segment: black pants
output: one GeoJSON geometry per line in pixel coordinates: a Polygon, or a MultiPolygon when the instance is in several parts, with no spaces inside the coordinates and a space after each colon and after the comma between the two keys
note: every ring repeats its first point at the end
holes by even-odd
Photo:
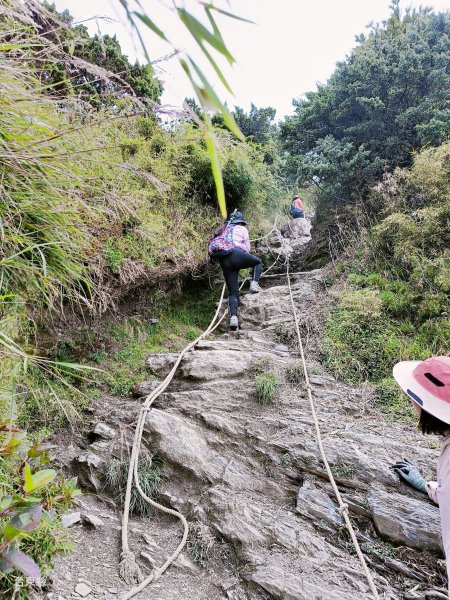
{"type": "Polygon", "coordinates": [[[229,293],[229,310],[231,316],[237,316],[237,312],[239,301],[239,273],[240,269],[253,267],[252,279],[258,282],[262,272],[263,267],[260,259],[249,253],[236,248],[231,254],[219,259],[220,264],[222,268],[229,293]]]}

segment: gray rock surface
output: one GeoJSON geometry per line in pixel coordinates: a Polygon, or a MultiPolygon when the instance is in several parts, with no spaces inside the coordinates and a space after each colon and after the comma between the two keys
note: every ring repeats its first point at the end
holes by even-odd
{"type": "Polygon", "coordinates": [[[442,551],[441,527],[438,507],[425,500],[407,497],[397,493],[378,490],[371,490],[368,495],[368,502],[376,529],[382,537],[395,543],[419,549],[427,549],[435,551],[442,551]]]}
{"type": "Polygon", "coordinates": [[[75,590],[76,594],[81,597],[84,598],[88,596],[92,591],[92,590],[89,586],[84,583],[78,583],[80,584],[76,585],[75,590]]]}
{"type": "Polygon", "coordinates": [[[133,396],[138,397],[146,396],[152,392],[160,384],[160,380],[150,380],[148,381],[144,381],[140,383],[135,385],[131,387],[131,392],[133,396]]]}
{"type": "Polygon", "coordinates": [[[91,527],[97,528],[100,527],[104,526],[104,521],[103,523],[102,519],[95,515],[87,513],[86,513],[82,515],[82,519],[83,523],[91,527]]]}
{"type": "Polygon", "coordinates": [[[84,487],[98,491],[100,491],[102,485],[100,477],[100,472],[107,463],[104,459],[93,452],[87,451],[82,453],[72,461],[72,466],[78,478],[79,484],[84,487]]]}
{"type": "Polygon", "coordinates": [[[113,439],[116,435],[116,431],[111,427],[104,423],[100,422],[95,425],[95,426],[93,430],[94,435],[106,440],[108,440],[113,439]]]}
{"type": "Polygon", "coordinates": [[[158,353],[149,355],[146,359],[146,364],[152,374],[158,377],[164,378],[170,371],[178,357],[178,354],[174,353],[166,354],[162,354],[158,353]]]}
{"type": "Polygon", "coordinates": [[[189,354],[184,361],[179,371],[183,377],[191,379],[208,381],[217,380],[233,380],[244,375],[250,367],[253,357],[250,353],[244,354],[236,350],[218,350],[208,352],[200,351],[202,352],[195,351],[189,354]]]}
{"type": "Polygon", "coordinates": [[[315,521],[321,521],[335,528],[339,528],[343,524],[343,520],[338,511],[338,507],[329,496],[325,492],[307,487],[308,486],[302,486],[299,491],[297,497],[297,501],[296,512],[300,515],[305,516],[315,521]]]}
{"type": "Polygon", "coordinates": [[[81,521],[81,515],[79,511],[73,511],[65,513],[64,513],[61,518],[62,525],[67,528],[81,521]]]}

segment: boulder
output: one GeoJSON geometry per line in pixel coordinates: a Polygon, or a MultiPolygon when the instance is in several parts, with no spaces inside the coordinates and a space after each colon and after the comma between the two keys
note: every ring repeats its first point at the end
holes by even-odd
{"type": "MultiPolygon", "coordinates": [[[[241,323],[248,327],[251,326],[269,326],[283,322],[288,323],[293,322],[293,318],[288,286],[283,285],[265,289],[262,293],[256,294],[248,294],[242,297],[239,313],[241,323]]],[[[302,278],[292,286],[294,302],[301,315],[315,298],[315,292],[310,282],[302,278]]]]}
{"type": "Polygon", "coordinates": [[[275,352],[284,354],[289,353],[289,347],[285,344],[283,344],[279,343],[281,344],[277,344],[274,346],[274,350],[275,352]]]}
{"type": "Polygon", "coordinates": [[[73,469],[78,477],[78,481],[81,486],[99,491],[102,486],[99,475],[99,472],[106,466],[106,461],[93,452],[86,451],[82,453],[72,461],[73,469]]]}
{"type": "Polygon", "coordinates": [[[168,374],[178,358],[179,354],[175,353],[162,354],[158,353],[149,355],[146,359],[146,364],[152,374],[158,377],[164,377],[168,374]]]}
{"type": "Polygon", "coordinates": [[[226,460],[210,449],[201,428],[189,424],[180,416],[153,408],[148,417],[145,427],[146,434],[151,433],[155,436],[152,446],[157,448],[158,454],[170,462],[179,466],[189,471],[199,479],[209,478],[213,480],[219,478],[226,465],[226,460]]]}
{"type": "Polygon", "coordinates": [[[70,512],[64,513],[61,518],[61,520],[63,527],[67,528],[81,521],[81,515],[79,511],[72,511],[70,512]]]}
{"type": "Polygon", "coordinates": [[[331,499],[328,494],[320,490],[314,489],[310,489],[305,485],[300,488],[297,497],[297,501],[296,512],[301,515],[311,519],[315,522],[320,521],[324,522],[334,528],[338,528],[343,524],[343,520],[338,511],[337,505],[331,499]]]}
{"type": "Polygon", "coordinates": [[[422,550],[427,549],[434,551],[442,551],[441,525],[438,507],[429,502],[392,492],[390,493],[380,490],[371,490],[368,496],[368,502],[375,527],[380,536],[395,543],[422,550]]]}
{"type": "Polygon", "coordinates": [[[96,438],[100,438],[106,440],[113,439],[116,435],[116,431],[106,424],[99,421],[95,426],[91,433],[96,438]]]}
{"type": "Polygon", "coordinates": [[[310,219],[298,218],[290,221],[283,227],[282,232],[283,237],[291,240],[295,240],[295,244],[301,242],[304,238],[308,238],[308,242],[311,238],[311,233],[312,225],[310,219]]]}
{"type": "Polygon", "coordinates": [[[291,569],[289,565],[284,565],[272,555],[267,562],[258,565],[249,578],[260,586],[275,598],[282,600],[346,600],[368,600],[373,598],[366,585],[361,582],[363,575],[353,574],[349,576],[346,572],[345,577],[336,578],[328,567],[328,573],[324,573],[320,568],[314,573],[303,573],[303,568],[296,572],[291,569]]]}
{"type": "Polygon", "coordinates": [[[254,357],[248,352],[244,353],[240,351],[223,349],[225,350],[207,352],[201,351],[194,351],[188,354],[182,364],[180,371],[182,376],[186,378],[206,381],[235,379],[244,376],[249,370],[254,357]]]}
{"type": "Polygon", "coordinates": [[[92,590],[89,586],[84,583],[80,583],[75,587],[75,591],[77,595],[83,598],[87,597],[92,591],[92,590]]]}
{"type": "Polygon", "coordinates": [[[95,515],[86,513],[82,515],[82,520],[84,524],[88,526],[96,529],[103,526],[105,524],[104,523],[101,518],[95,515]]]}
{"type": "Polygon", "coordinates": [[[144,381],[138,384],[136,384],[131,388],[131,392],[134,397],[142,397],[148,395],[156,389],[161,382],[158,380],[147,380],[149,381],[144,381]]]}

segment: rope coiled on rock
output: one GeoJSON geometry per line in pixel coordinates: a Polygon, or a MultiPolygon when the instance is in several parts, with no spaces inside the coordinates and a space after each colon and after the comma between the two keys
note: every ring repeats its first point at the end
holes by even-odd
{"type": "Polygon", "coordinates": [[[309,378],[300,330],[298,316],[294,301],[292,290],[289,268],[289,258],[287,261],[287,279],[290,297],[301,358],[305,379],[306,388],[316,432],[316,437],[321,456],[323,462],[338,503],[338,509],[344,520],[350,535],[353,544],[361,564],[370,588],[375,600],[380,600],[373,577],[368,567],[364,556],[362,552],[354,530],[348,514],[348,505],[343,501],[327,459],[323,445],[319,422],[317,416],[314,401],[312,395],[312,389],[309,378]]]}

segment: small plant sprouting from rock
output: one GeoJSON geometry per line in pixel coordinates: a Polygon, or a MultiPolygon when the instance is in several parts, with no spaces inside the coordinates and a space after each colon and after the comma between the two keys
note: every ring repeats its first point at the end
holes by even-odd
{"type": "MultiPolygon", "coordinates": [[[[160,488],[165,479],[162,473],[162,462],[159,457],[154,456],[151,458],[144,458],[139,461],[138,470],[140,484],[145,494],[151,498],[157,499],[160,488]]],[[[114,500],[121,506],[124,504],[129,464],[128,460],[113,459],[108,464],[106,468],[104,478],[106,487],[109,488],[115,492],[114,500]]],[[[146,517],[150,513],[151,507],[141,496],[133,482],[130,505],[130,513],[146,517]]]]}
{"type": "Polygon", "coordinates": [[[262,356],[257,359],[252,363],[251,368],[252,372],[256,375],[262,374],[269,370],[272,364],[272,358],[269,356],[262,356]]]}
{"type": "Polygon", "coordinates": [[[312,454],[306,454],[303,458],[303,462],[305,466],[305,468],[310,469],[313,467],[316,461],[316,457],[312,454]]]}
{"type": "Polygon", "coordinates": [[[288,345],[294,341],[295,337],[295,333],[293,329],[284,323],[279,323],[275,328],[274,334],[274,338],[276,342],[288,345]]]}
{"type": "Polygon", "coordinates": [[[356,473],[356,469],[354,465],[349,464],[342,460],[338,460],[335,465],[331,465],[331,470],[334,476],[344,479],[352,479],[356,473]]]}
{"type": "Polygon", "coordinates": [[[288,366],[286,373],[286,377],[289,382],[293,384],[297,384],[304,380],[304,372],[302,364],[299,362],[295,362],[288,366]]]}
{"type": "Polygon", "coordinates": [[[388,543],[381,540],[374,539],[370,541],[365,542],[361,545],[361,549],[368,554],[374,555],[383,560],[387,558],[396,558],[396,551],[395,547],[388,543]]]}
{"type": "Polygon", "coordinates": [[[201,539],[193,535],[187,541],[187,550],[190,557],[194,563],[203,568],[207,559],[205,555],[205,550],[203,542],[201,539]]]}
{"type": "Polygon", "coordinates": [[[293,464],[294,460],[291,454],[289,453],[285,453],[281,458],[281,466],[284,468],[290,468],[293,464]]]}
{"type": "Polygon", "coordinates": [[[278,379],[276,373],[273,371],[268,371],[268,372],[260,374],[255,377],[255,392],[257,401],[261,404],[266,405],[272,403],[276,395],[278,387],[278,379]]]}
{"type": "Polygon", "coordinates": [[[189,533],[186,546],[188,554],[194,563],[203,568],[214,552],[214,538],[206,525],[199,523],[190,523],[189,533]]]}

